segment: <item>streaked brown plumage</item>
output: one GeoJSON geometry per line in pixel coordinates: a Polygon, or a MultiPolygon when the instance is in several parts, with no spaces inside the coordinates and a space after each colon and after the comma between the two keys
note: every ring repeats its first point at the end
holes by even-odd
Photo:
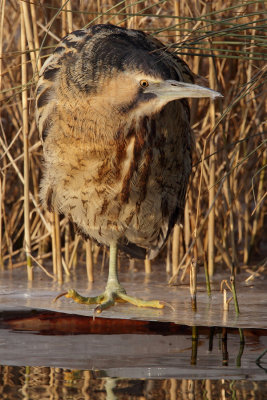
{"type": "Polygon", "coordinates": [[[183,97],[216,97],[218,93],[192,84],[193,77],[187,65],[172,53],[165,50],[163,44],[140,31],[130,30],[109,25],[97,25],[91,28],[74,32],[63,39],[43,66],[37,88],[36,105],[37,124],[44,144],[44,174],[41,186],[41,197],[44,204],[49,210],[55,210],[70,217],[81,233],[107,245],[113,244],[134,257],[144,258],[147,253],[151,259],[156,256],[164,244],[174,224],[183,214],[186,190],[191,170],[191,155],[193,143],[188,102],[183,97]]]}

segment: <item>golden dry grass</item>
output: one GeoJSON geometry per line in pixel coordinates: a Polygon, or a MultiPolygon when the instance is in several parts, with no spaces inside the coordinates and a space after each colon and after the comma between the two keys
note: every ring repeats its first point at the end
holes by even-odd
{"type": "MultiPolygon", "coordinates": [[[[111,0],[81,1],[33,1],[0,0],[0,7],[0,108],[1,122],[0,151],[1,163],[0,186],[0,228],[1,268],[26,265],[25,251],[27,256],[29,279],[33,279],[30,268],[32,256],[41,264],[52,257],[51,242],[58,243],[61,239],[62,253],[59,257],[67,274],[77,258],[79,239],[75,237],[66,219],[60,219],[60,232],[52,228],[56,220],[41,208],[38,196],[38,187],[41,175],[42,151],[34,119],[34,93],[38,72],[44,59],[53,49],[61,37],[73,30],[95,23],[111,23],[144,30],[156,36],[184,58],[195,73],[203,77],[206,84],[223,94],[224,98],[213,103],[206,100],[192,100],[192,123],[196,138],[193,172],[185,212],[184,229],[176,227],[167,252],[167,269],[176,275],[180,264],[185,270],[192,254],[201,262],[205,259],[211,275],[214,271],[214,259],[217,268],[264,263],[263,247],[264,231],[266,240],[266,167],[266,133],[264,129],[266,92],[263,85],[266,80],[266,15],[264,1],[236,1],[197,2],[190,0],[150,1],[117,1],[111,0]]],[[[95,261],[98,254],[98,248],[93,247],[95,261]]],[[[91,247],[86,245],[87,255],[91,247]]]]}

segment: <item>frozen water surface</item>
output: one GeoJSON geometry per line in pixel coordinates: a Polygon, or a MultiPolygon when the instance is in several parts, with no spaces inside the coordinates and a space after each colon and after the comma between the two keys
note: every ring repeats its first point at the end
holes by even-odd
{"type": "Polygon", "coordinates": [[[229,312],[223,311],[223,296],[219,289],[221,280],[227,278],[226,274],[216,277],[212,285],[212,295],[210,300],[206,293],[205,278],[200,274],[198,278],[197,311],[192,311],[188,284],[171,287],[167,285],[168,278],[160,266],[156,266],[151,274],[124,272],[120,273],[121,282],[129,294],[147,299],[157,299],[165,301],[173,307],[160,310],[137,308],[131,305],[119,304],[107,310],[94,320],[91,318],[95,307],[76,304],[71,299],[61,298],[56,303],[52,301],[59,293],[71,288],[77,289],[81,294],[95,296],[105,289],[106,273],[96,275],[96,280],[92,285],[88,284],[83,268],[78,268],[77,274],[61,285],[48,278],[44,273],[36,269],[33,283],[27,282],[26,272],[22,269],[1,272],[0,281],[0,305],[2,316],[0,323],[0,344],[1,364],[7,366],[37,366],[94,372],[100,378],[106,376],[141,380],[174,378],[179,379],[220,379],[259,382],[266,381],[267,355],[263,353],[267,347],[267,302],[266,279],[263,275],[246,284],[246,273],[237,277],[237,291],[241,313],[237,317],[231,301],[229,312]],[[245,347],[240,343],[239,330],[235,328],[245,328],[245,347]],[[198,326],[198,341],[193,340],[191,326],[198,326]],[[223,332],[221,328],[212,329],[206,327],[228,327],[223,332]],[[260,363],[256,360],[262,355],[260,363]]]}
{"type": "MultiPolygon", "coordinates": [[[[176,286],[168,286],[168,278],[164,271],[164,267],[153,266],[153,271],[150,275],[146,275],[142,272],[120,272],[120,280],[129,295],[147,299],[156,299],[165,301],[172,306],[160,310],[145,308],[140,308],[127,304],[118,304],[104,312],[97,317],[166,322],[173,322],[177,324],[192,326],[212,326],[267,329],[267,276],[263,275],[252,280],[247,283],[245,281],[249,274],[243,274],[237,277],[236,287],[240,310],[240,315],[236,316],[233,301],[230,302],[229,312],[223,310],[223,295],[220,291],[220,283],[222,279],[230,278],[227,274],[216,276],[212,285],[212,294],[210,299],[207,295],[204,275],[198,275],[197,300],[197,311],[192,311],[189,284],[180,284],[176,286]]],[[[85,273],[85,268],[80,267],[75,275],[61,285],[48,278],[45,274],[37,269],[33,283],[28,282],[25,270],[21,269],[10,271],[5,271],[0,274],[0,309],[15,309],[20,308],[48,310],[79,315],[93,316],[95,306],[80,305],[69,299],[61,298],[56,302],[52,301],[58,294],[74,287],[79,293],[85,296],[94,296],[100,294],[104,290],[107,277],[106,271],[101,274],[96,272],[96,281],[92,284],[88,283],[85,273]]],[[[228,290],[228,297],[232,296],[228,290]]]]}

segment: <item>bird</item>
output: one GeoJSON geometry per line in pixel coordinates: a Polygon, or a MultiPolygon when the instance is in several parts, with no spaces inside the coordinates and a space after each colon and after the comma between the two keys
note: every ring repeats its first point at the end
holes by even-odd
{"type": "Polygon", "coordinates": [[[158,300],[145,300],[129,296],[119,281],[117,265],[118,249],[133,258],[155,258],[166,242],[175,224],[182,220],[188,183],[191,171],[194,139],[190,124],[190,110],[187,98],[213,98],[222,96],[217,91],[194,84],[194,75],[186,63],[160,41],[140,30],[130,29],[109,24],[98,24],[87,28],[76,30],[63,38],[45,62],[40,72],[36,90],[36,121],[43,147],[43,174],[40,186],[40,198],[45,208],[51,212],[55,211],[68,217],[82,236],[109,247],[109,269],[106,287],[103,293],[94,297],[81,296],[76,290],[70,289],[64,296],[82,304],[96,304],[95,312],[99,313],[120,301],[143,307],[164,308],[165,302],[158,300]]]}

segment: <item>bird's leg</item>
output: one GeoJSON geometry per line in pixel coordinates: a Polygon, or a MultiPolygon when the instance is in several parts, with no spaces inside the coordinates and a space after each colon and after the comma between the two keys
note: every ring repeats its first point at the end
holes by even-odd
{"type": "Polygon", "coordinates": [[[121,286],[118,279],[117,260],[117,244],[114,242],[110,244],[110,249],[109,268],[108,279],[105,291],[105,293],[110,294],[115,293],[113,292],[120,293],[126,293],[125,289],[121,286]]]}
{"type": "Polygon", "coordinates": [[[107,284],[104,293],[98,296],[94,297],[84,297],[80,295],[74,290],[70,290],[64,295],[68,298],[72,298],[75,302],[85,304],[98,304],[95,310],[96,313],[101,313],[105,309],[115,304],[116,301],[121,302],[127,302],[139,307],[163,308],[166,303],[156,300],[148,301],[129,296],[126,293],[125,289],[121,285],[118,280],[117,261],[117,244],[114,242],[110,244],[110,250],[109,271],[107,284]]]}

